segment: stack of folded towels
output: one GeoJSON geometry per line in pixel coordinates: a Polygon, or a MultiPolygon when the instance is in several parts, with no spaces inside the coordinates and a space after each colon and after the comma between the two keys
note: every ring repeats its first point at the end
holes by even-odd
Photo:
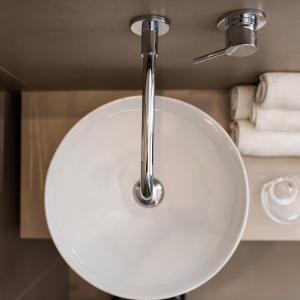
{"type": "Polygon", "coordinates": [[[231,124],[231,135],[241,154],[257,156],[300,156],[300,73],[266,73],[260,76],[260,82],[258,86],[237,86],[232,89],[231,96],[231,116],[233,120],[231,124]]]}

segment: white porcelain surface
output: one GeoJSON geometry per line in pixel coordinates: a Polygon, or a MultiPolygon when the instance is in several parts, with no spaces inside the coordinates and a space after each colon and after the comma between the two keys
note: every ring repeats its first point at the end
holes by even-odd
{"type": "Polygon", "coordinates": [[[83,278],[100,289],[115,295],[133,299],[163,299],[186,292],[204,283],[221,269],[233,253],[238,244],[245,226],[248,210],[248,188],[246,174],[240,155],[228,135],[212,118],[193,106],[174,99],[156,96],[155,151],[154,174],[164,185],[165,193],[163,201],[156,208],[145,208],[135,202],[132,191],[135,182],[139,179],[140,163],[141,97],[137,96],[122,99],[112,102],[93,111],[78,122],[65,137],[54,156],[47,175],[45,195],[47,222],[54,241],[61,254],[70,266],[83,278]]]}

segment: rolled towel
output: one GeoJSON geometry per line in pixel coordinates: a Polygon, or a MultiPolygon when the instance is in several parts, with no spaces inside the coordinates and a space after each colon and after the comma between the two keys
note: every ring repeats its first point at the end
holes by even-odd
{"type": "Polygon", "coordinates": [[[241,154],[247,155],[258,156],[300,156],[300,132],[268,131],[264,131],[256,130],[252,124],[248,121],[236,121],[231,123],[231,135],[241,154]]]}
{"type": "Polygon", "coordinates": [[[250,119],[256,129],[263,130],[291,131],[300,131],[300,110],[295,110],[273,109],[265,109],[254,103],[252,107],[252,110],[250,119]]]}
{"type": "Polygon", "coordinates": [[[235,86],[231,91],[231,116],[233,120],[237,120],[248,119],[250,115],[252,103],[253,103],[255,98],[256,86],[246,85],[242,85],[244,86],[235,86]]]}
{"type": "Polygon", "coordinates": [[[300,73],[291,73],[276,72],[272,73],[265,73],[260,76],[260,82],[257,89],[256,96],[256,101],[264,108],[296,109],[300,109],[300,73]]]}

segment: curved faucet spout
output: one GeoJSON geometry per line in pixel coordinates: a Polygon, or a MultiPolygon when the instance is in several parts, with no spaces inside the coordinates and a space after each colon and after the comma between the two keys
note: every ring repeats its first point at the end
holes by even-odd
{"type": "Polygon", "coordinates": [[[163,17],[159,16],[144,16],[133,21],[131,27],[132,31],[138,34],[141,34],[141,53],[143,60],[143,77],[142,100],[142,124],[141,147],[141,170],[140,181],[134,186],[134,195],[138,203],[148,207],[152,207],[158,205],[162,199],[164,191],[162,186],[158,180],[154,178],[153,173],[154,124],[155,110],[155,69],[156,59],[158,55],[157,47],[158,45],[158,36],[167,32],[168,26],[167,20],[163,17]],[[162,22],[165,27],[159,27],[162,22]]]}
{"type": "Polygon", "coordinates": [[[156,54],[143,54],[143,82],[142,105],[142,134],[141,157],[141,169],[140,188],[141,196],[146,200],[151,199],[152,195],[153,185],[153,152],[154,130],[154,121],[155,99],[155,66],[156,54]]]}

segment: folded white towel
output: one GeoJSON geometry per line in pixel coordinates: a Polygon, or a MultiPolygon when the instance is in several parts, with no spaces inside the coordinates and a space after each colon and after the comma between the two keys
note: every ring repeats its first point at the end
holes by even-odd
{"type": "Polygon", "coordinates": [[[260,76],[260,82],[257,89],[256,96],[256,101],[264,108],[296,109],[300,109],[300,73],[291,73],[276,72],[272,73],[265,73],[260,76]]]}
{"type": "Polygon", "coordinates": [[[235,120],[248,119],[250,115],[252,103],[253,103],[255,98],[256,86],[246,85],[242,86],[235,86],[231,91],[231,116],[233,120],[235,120]]]}
{"type": "Polygon", "coordinates": [[[263,130],[268,130],[289,131],[300,131],[300,110],[295,110],[273,109],[265,109],[254,103],[252,107],[252,111],[250,119],[254,125],[256,129],[263,130]]]}
{"type": "Polygon", "coordinates": [[[248,121],[236,121],[231,123],[231,135],[241,154],[247,155],[258,156],[300,156],[300,132],[266,131],[256,130],[252,124],[248,121]]]}

